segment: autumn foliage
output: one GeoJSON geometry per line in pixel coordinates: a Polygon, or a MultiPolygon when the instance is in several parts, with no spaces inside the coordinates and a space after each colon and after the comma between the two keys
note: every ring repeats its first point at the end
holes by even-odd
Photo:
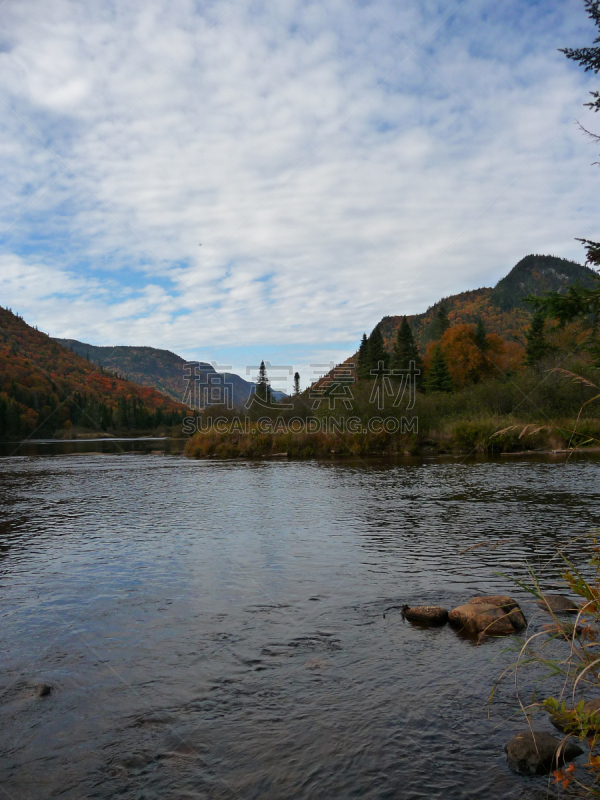
{"type": "Polygon", "coordinates": [[[122,379],[95,366],[84,358],[57,344],[47,335],[31,327],[21,318],[7,309],[0,308],[0,438],[13,439],[30,435],[49,435],[73,426],[95,430],[150,430],[162,424],[173,425],[181,421],[188,409],[151,388],[141,386],[122,379]]]}

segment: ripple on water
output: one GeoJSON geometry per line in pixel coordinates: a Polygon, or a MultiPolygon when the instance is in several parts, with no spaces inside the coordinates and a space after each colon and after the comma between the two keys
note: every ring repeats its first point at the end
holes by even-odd
{"type": "MultiPolygon", "coordinates": [[[[556,546],[598,524],[599,492],[596,463],[487,462],[406,464],[218,463],[112,455],[67,457],[0,460],[0,580],[3,628],[0,685],[0,782],[15,800],[33,797],[98,798],[335,798],[519,798],[544,788],[544,778],[525,784],[508,770],[501,747],[520,723],[509,720],[515,704],[509,687],[501,687],[487,720],[487,700],[494,681],[510,658],[500,641],[476,647],[447,628],[420,631],[401,620],[402,603],[455,605],[473,594],[511,591],[501,572],[523,576],[526,560],[541,570],[545,588],[555,588],[559,567],[546,564],[556,546]],[[35,684],[44,681],[56,688],[49,697],[35,697],[35,684]]],[[[533,625],[541,624],[544,613],[521,597],[533,625]]]]}

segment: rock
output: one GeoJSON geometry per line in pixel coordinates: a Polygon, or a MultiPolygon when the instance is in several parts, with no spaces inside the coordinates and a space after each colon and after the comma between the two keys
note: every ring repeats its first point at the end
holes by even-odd
{"type": "Polygon", "coordinates": [[[566,762],[571,761],[583,753],[582,749],[577,745],[570,742],[564,742],[545,732],[527,731],[518,734],[505,745],[509,766],[518,773],[524,775],[539,775],[548,773],[563,766],[566,762]]]}
{"type": "Polygon", "coordinates": [[[580,610],[576,603],[562,595],[553,595],[547,594],[542,596],[542,599],[538,600],[538,605],[545,610],[554,613],[575,613],[580,610]]]}
{"type": "Polygon", "coordinates": [[[444,625],[448,620],[448,611],[442,607],[436,606],[420,606],[410,607],[406,605],[402,607],[402,616],[409,621],[425,625],[444,625]]]}
{"type": "Polygon", "coordinates": [[[478,596],[473,598],[468,602],[473,603],[491,604],[498,607],[508,612],[515,608],[519,608],[518,603],[512,598],[508,596],[498,595],[491,596],[478,596]]]}
{"type": "MultiPolygon", "coordinates": [[[[600,731],[600,704],[600,698],[584,703],[583,710],[584,714],[589,715],[593,715],[593,719],[591,721],[591,726],[595,730],[600,731]]],[[[560,731],[564,731],[568,722],[558,711],[550,714],[550,719],[553,725],[560,731]]],[[[573,711],[573,709],[566,709],[569,711],[573,711]]]]}
{"type": "Polygon", "coordinates": [[[526,627],[526,620],[517,602],[509,596],[495,595],[493,596],[483,596],[474,598],[469,602],[473,603],[490,604],[501,609],[508,614],[510,620],[515,630],[520,631],[526,627]]]}
{"type": "Polygon", "coordinates": [[[512,598],[505,596],[480,596],[474,598],[467,603],[452,610],[449,615],[449,620],[451,624],[470,634],[507,635],[520,631],[526,626],[526,621],[517,603],[512,598]]]}
{"type": "Polygon", "coordinates": [[[40,683],[35,686],[35,693],[37,697],[45,697],[50,695],[53,689],[52,685],[45,683],[40,683]]]}

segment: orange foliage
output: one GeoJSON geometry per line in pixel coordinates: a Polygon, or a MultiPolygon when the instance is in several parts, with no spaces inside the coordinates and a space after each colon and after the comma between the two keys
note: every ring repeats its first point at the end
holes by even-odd
{"type": "MultiPolygon", "coordinates": [[[[488,334],[486,338],[487,349],[483,352],[476,344],[475,326],[465,324],[457,324],[447,329],[441,338],[439,343],[447,360],[449,370],[456,388],[461,388],[469,384],[480,382],[489,378],[503,376],[507,371],[517,369],[521,364],[524,350],[519,344],[506,342],[496,334],[488,334]]],[[[429,366],[433,350],[437,343],[431,342],[428,347],[425,362],[426,369],[429,366]]]]}

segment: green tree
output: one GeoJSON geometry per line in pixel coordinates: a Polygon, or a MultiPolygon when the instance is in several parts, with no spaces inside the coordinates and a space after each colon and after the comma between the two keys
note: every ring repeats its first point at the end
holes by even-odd
{"type": "Polygon", "coordinates": [[[256,388],[255,393],[257,398],[265,404],[271,405],[272,399],[272,391],[264,361],[262,359],[259,369],[259,373],[256,380],[256,388]]]}
{"type": "Polygon", "coordinates": [[[298,396],[300,393],[300,376],[299,372],[295,372],[294,377],[294,395],[298,396]]]}
{"type": "Polygon", "coordinates": [[[483,321],[481,317],[478,320],[475,333],[475,343],[478,348],[483,352],[485,352],[489,348],[489,344],[487,340],[487,332],[483,321]]]}
{"type": "Polygon", "coordinates": [[[543,311],[539,310],[534,313],[530,327],[526,334],[526,344],[525,363],[529,366],[533,367],[537,365],[539,361],[551,352],[552,348],[550,344],[546,341],[544,330],[545,324],[545,315],[543,311]]]}
{"type": "Polygon", "coordinates": [[[439,307],[435,318],[431,327],[431,337],[433,341],[438,341],[450,326],[451,324],[448,317],[446,305],[443,301],[439,307]]]}
{"type": "Polygon", "coordinates": [[[392,369],[409,370],[411,362],[414,362],[415,368],[421,372],[421,375],[417,376],[417,385],[420,385],[423,369],[423,365],[415,339],[410,325],[405,315],[398,330],[395,346],[390,361],[390,365],[392,369]]]}
{"type": "Polygon", "coordinates": [[[364,380],[369,378],[370,367],[369,352],[369,343],[365,332],[363,335],[359,348],[357,357],[356,372],[357,380],[364,380]]]}
{"type": "Polygon", "coordinates": [[[385,369],[389,366],[390,357],[385,348],[384,341],[379,326],[376,326],[368,340],[368,359],[371,371],[379,368],[379,363],[382,362],[385,369]]]}
{"type": "MultiPolygon", "coordinates": [[[[584,5],[589,17],[595,24],[599,33],[592,44],[597,46],[578,48],[565,48],[558,50],[583,67],[585,71],[590,71],[596,74],[600,71],[600,45],[600,19],[600,0],[584,0],[584,5]]],[[[578,239],[586,246],[587,258],[587,263],[600,266],[600,243],[586,239],[578,239]]],[[[589,107],[595,112],[600,111],[600,91],[591,91],[593,100],[585,105],[589,107]]],[[[584,132],[595,140],[600,142],[600,136],[584,129],[584,132]]]]}
{"type": "MultiPolygon", "coordinates": [[[[586,72],[591,71],[597,74],[600,70],[600,47],[571,48],[563,48],[558,51],[565,54],[567,58],[576,61],[579,65],[583,66],[586,72]]],[[[584,5],[589,16],[600,30],[600,0],[584,0],[584,5]]],[[[592,90],[591,94],[594,100],[586,105],[596,111],[600,111],[600,92],[592,90]]],[[[594,40],[593,44],[597,46],[600,42],[600,35],[594,40]]]]}
{"type": "Polygon", "coordinates": [[[441,347],[438,343],[433,351],[431,364],[425,382],[425,388],[427,392],[453,392],[453,385],[447,362],[441,347]]]}

